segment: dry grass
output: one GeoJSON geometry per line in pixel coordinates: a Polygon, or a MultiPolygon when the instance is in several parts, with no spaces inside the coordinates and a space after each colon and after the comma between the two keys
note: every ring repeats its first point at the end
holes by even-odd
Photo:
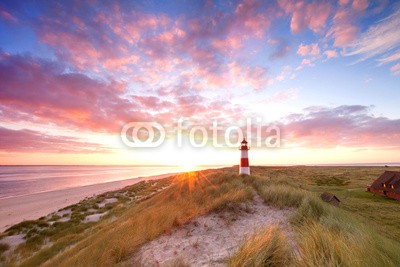
{"type": "Polygon", "coordinates": [[[372,229],[365,225],[353,220],[346,214],[338,214],[334,213],[327,216],[323,216],[319,221],[309,220],[305,222],[297,228],[297,243],[299,247],[299,257],[295,264],[299,266],[399,266],[400,262],[400,256],[398,252],[400,247],[399,244],[394,242],[379,235],[372,229]],[[336,220],[332,217],[335,216],[336,220]]]}
{"type": "MultiPolygon", "coordinates": [[[[350,213],[342,209],[332,206],[321,201],[318,196],[309,190],[300,189],[300,185],[296,185],[291,181],[279,180],[272,184],[269,179],[265,179],[261,177],[253,177],[251,183],[266,202],[279,207],[297,207],[297,210],[291,219],[294,229],[297,234],[295,239],[299,250],[298,255],[292,263],[293,265],[302,266],[400,266],[400,244],[379,234],[373,226],[367,224],[350,213]]],[[[381,199],[385,205],[394,201],[387,199],[381,199]]],[[[371,210],[363,210],[363,214],[370,214],[371,210]]],[[[386,218],[386,225],[391,225],[389,220],[386,218]]],[[[399,231],[399,225],[396,225],[397,231],[399,231]]]]}
{"type": "MultiPolygon", "coordinates": [[[[132,265],[130,258],[141,245],[200,215],[228,208],[233,204],[250,200],[255,190],[267,203],[280,207],[293,207],[297,209],[291,220],[294,229],[297,252],[295,257],[288,257],[293,254],[287,251],[288,243],[278,229],[269,229],[252,237],[245,242],[228,263],[232,266],[272,266],[281,262],[280,266],[289,264],[295,266],[400,266],[400,246],[398,242],[400,235],[399,202],[364,192],[367,185],[383,172],[386,168],[378,167],[299,167],[252,167],[252,177],[243,177],[236,175],[236,168],[203,171],[174,177],[170,187],[149,197],[151,192],[143,185],[149,196],[136,203],[126,204],[123,209],[118,209],[116,203],[112,208],[114,218],[110,217],[80,231],[75,231],[74,227],[80,227],[81,223],[57,233],[54,245],[40,250],[31,257],[23,257],[8,264],[26,266],[101,266],[132,265]],[[342,200],[341,209],[331,206],[319,200],[319,194],[325,191],[333,192],[342,200]]],[[[76,212],[83,212],[87,205],[74,207],[76,212]]],[[[186,265],[177,259],[176,266],[186,265]]],[[[111,198],[113,193],[102,197],[111,198]]],[[[31,223],[19,227],[30,227],[31,223]]],[[[18,232],[18,226],[12,229],[18,232]]]]}
{"type": "Polygon", "coordinates": [[[258,231],[252,236],[248,238],[235,254],[229,259],[228,266],[234,267],[249,266],[287,266],[291,264],[292,260],[292,253],[290,247],[286,238],[277,225],[274,225],[266,229],[262,229],[258,231]]]}
{"type": "Polygon", "coordinates": [[[150,196],[171,183],[171,179],[164,179],[156,182],[141,182],[116,191],[108,192],[92,198],[88,198],[76,204],[63,208],[60,212],[68,212],[62,216],[53,214],[31,221],[25,221],[11,227],[0,237],[0,239],[8,235],[13,235],[20,234],[24,235],[26,241],[19,245],[12,253],[8,253],[7,258],[3,257],[0,261],[0,267],[3,263],[7,265],[37,266],[58,254],[66,248],[102,229],[96,226],[104,220],[108,220],[114,217],[118,217],[134,204],[150,196]],[[107,211],[107,215],[98,222],[84,223],[82,220],[88,215],[96,213],[102,213],[107,211]],[[96,204],[110,198],[117,198],[118,202],[107,204],[101,208],[96,204]],[[67,217],[67,221],[56,221],[64,218],[62,217],[67,217]]]}
{"type": "Polygon", "coordinates": [[[171,228],[185,223],[197,216],[216,210],[222,210],[227,207],[229,203],[237,203],[247,201],[253,197],[252,188],[243,183],[237,175],[228,175],[223,172],[213,171],[204,171],[206,172],[192,173],[177,177],[172,186],[159,194],[133,207],[116,220],[99,226],[102,230],[80,242],[63,253],[46,262],[45,266],[87,266],[90,261],[90,265],[107,266],[113,266],[126,260],[133,254],[138,247],[148,241],[153,239],[162,234],[168,232],[171,228]]]}

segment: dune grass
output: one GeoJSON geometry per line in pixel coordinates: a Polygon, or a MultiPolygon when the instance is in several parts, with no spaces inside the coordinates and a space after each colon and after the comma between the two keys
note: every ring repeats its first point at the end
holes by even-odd
{"type": "MultiPolygon", "coordinates": [[[[385,169],[381,167],[300,167],[252,167],[252,176],[237,176],[235,167],[189,173],[158,181],[158,186],[151,183],[143,183],[132,186],[129,190],[110,192],[66,208],[71,210],[69,222],[59,222],[59,215],[23,223],[9,229],[10,233],[30,233],[31,244],[27,242],[19,246],[11,259],[6,260],[6,265],[33,266],[131,266],[134,262],[132,257],[141,245],[186,223],[196,217],[214,211],[222,211],[238,203],[249,201],[256,191],[268,204],[283,208],[291,207],[296,210],[290,220],[292,227],[290,238],[285,230],[276,227],[261,230],[244,242],[228,261],[229,266],[400,266],[400,246],[398,242],[400,234],[399,202],[365,192],[365,187],[385,169]],[[337,208],[323,202],[319,198],[319,194],[325,191],[333,192],[342,200],[341,207],[337,208]],[[82,223],[83,218],[94,209],[109,212],[104,219],[96,223],[82,223]],[[110,198],[117,198],[118,202],[108,204],[101,208],[97,205],[110,198]],[[52,244],[42,247],[49,240],[52,244]],[[35,248],[35,237],[39,237],[35,248]],[[170,186],[159,192],[166,185],[170,186]]],[[[172,266],[186,266],[185,260],[177,258],[175,262],[171,262],[172,266]]]]}
{"type": "Polygon", "coordinates": [[[9,251],[10,246],[8,244],[4,243],[0,243],[0,265],[3,260],[4,262],[6,258],[5,258],[4,254],[8,249],[9,251]]]}
{"type": "Polygon", "coordinates": [[[244,267],[261,266],[289,266],[292,262],[292,252],[285,235],[283,234],[281,229],[277,225],[273,225],[267,228],[259,230],[245,241],[243,245],[238,250],[228,261],[228,266],[233,267],[239,267],[246,266],[244,267]]]}
{"type": "Polygon", "coordinates": [[[149,197],[170,184],[172,180],[167,178],[159,181],[149,182],[141,182],[124,188],[120,190],[108,192],[92,198],[88,198],[78,203],[59,210],[63,215],[52,214],[42,217],[37,220],[24,221],[9,228],[0,237],[0,243],[2,237],[20,234],[24,235],[26,241],[18,246],[7,258],[2,258],[0,262],[0,267],[2,262],[7,266],[21,265],[24,266],[37,266],[59,253],[59,252],[99,230],[96,226],[104,220],[119,216],[137,202],[149,197]],[[98,222],[83,222],[84,218],[90,214],[102,213],[107,214],[98,222]],[[105,204],[102,208],[97,205],[110,198],[116,198],[119,202],[105,204]]]}
{"type": "Polygon", "coordinates": [[[236,175],[230,175],[216,171],[209,171],[177,176],[169,188],[157,195],[132,207],[116,220],[100,225],[101,231],[89,236],[74,246],[44,264],[44,266],[87,266],[88,262],[96,266],[112,266],[122,263],[130,258],[139,246],[170,230],[174,227],[182,225],[197,216],[213,211],[223,210],[231,203],[238,203],[246,201],[254,197],[252,188],[243,183],[241,178],[236,175]]]}
{"type": "Polygon", "coordinates": [[[311,192],[285,182],[281,183],[279,182],[271,184],[269,181],[264,181],[260,178],[253,178],[252,184],[266,202],[279,207],[297,207],[296,213],[292,216],[291,220],[295,233],[295,240],[298,247],[298,255],[292,263],[297,266],[400,266],[400,244],[381,235],[370,225],[360,221],[347,211],[335,207],[321,201],[316,195],[311,192]]]}

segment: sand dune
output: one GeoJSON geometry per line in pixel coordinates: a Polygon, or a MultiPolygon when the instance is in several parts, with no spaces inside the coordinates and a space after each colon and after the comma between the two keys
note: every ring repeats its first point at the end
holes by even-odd
{"type": "Polygon", "coordinates": [[[189,223],[175,229],[170,234],[166,234],[154,240],[149,242],[142,247],[132,260],[132,265],[149,266],[155,267],[164,265],[169,266],[175,266],[176,262],[182,261],[189,266],[225,266],[227,258],[235,253],[242,242],[250,235],[261,228],[265,228],[274,224],[278,224],[286,233],[290,238],[291,232],[291,228],[288,222],[288,218],[294,211],[290,209],[280,209],[266,205],[257,194],[253,202],[249,203],[243,207],[237,207],[234,212],[230,211],[219,213],[213,213],[196,218],[189,223]]]}
{"type": "Polygon", "coordinates": [[[173,175],[171,174],[164,174],[153,176],[136,178],[99,184],[91,185],[60,190],[33,194],[29,195],[13,197],[4,199],[0,199],[0,232],[2,232],[11,226],[24,220],[30,220],[37,219],[50,213],[56,211],[69,205],[77,203],[87,197],[118,189],[146,180],[152,180],[164,178],[173,175]]]}

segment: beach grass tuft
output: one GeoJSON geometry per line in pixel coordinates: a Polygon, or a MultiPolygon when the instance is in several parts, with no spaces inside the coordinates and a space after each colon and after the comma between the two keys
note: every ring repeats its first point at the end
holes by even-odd
{"type": "Polygon", "coordinates": [[[228,266],[233,267],[239,267],[243,266],[247,267],[256,266],[289,266],[292,262],[293,255],[287,239],[280,228],[276,225],[273,225],[267,228],[259,230],[245,241],[234,255],[228,260],[228,266]]]}

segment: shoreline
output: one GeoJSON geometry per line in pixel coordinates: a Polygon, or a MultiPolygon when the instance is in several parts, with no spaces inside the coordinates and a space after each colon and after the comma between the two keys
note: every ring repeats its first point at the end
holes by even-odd
{"type": "Polygon", "coordinates": [[[42,192],[25,195],[11,197],[0,199],[0,233],[1,233],[11,226],[26,220],[34,220],[63,208],[70,205],[77,203],[85,198],[111,191],[117,190],[127,186],[132,185],[147,180],[153,180],[162,179],[179,173],[168,173],[166,174],[133,178],[122,180],[90,185],[62,189],[58,190],[42,192]]]}

